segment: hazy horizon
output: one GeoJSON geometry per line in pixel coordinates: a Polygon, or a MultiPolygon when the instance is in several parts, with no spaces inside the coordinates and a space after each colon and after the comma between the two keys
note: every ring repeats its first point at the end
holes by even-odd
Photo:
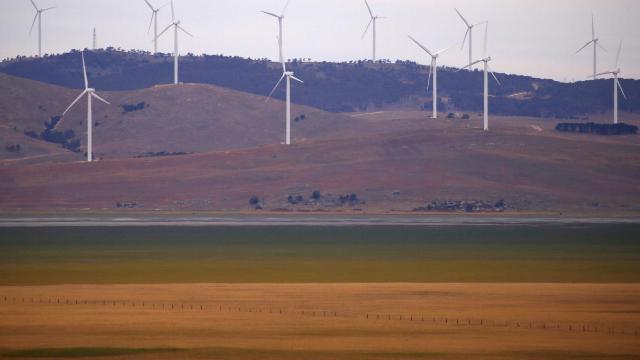
{"type": "MultiPolygon", "coordinates": [[[[435,1],[405,0],[370,0],[374,13],[389,18],[378,21],[378,58],[392,60],[411,60],[423,64],[430,63],[428,56],[406,37],[410,34],[432,50],[453,46],[439,61],[439,65],[458,67],[467,65],[468,48],[459,49],[466,28],[453,10],[456,6],[470,22],[490,21],[488,54],[494,58],[492,65],[494,71],[567,81],[585,80],[592,71],[591,47],[576,55],[575,51],[591,39],[591,13],[595,13],[597,34],[607,51],[599,51],[598,71],[612,70],[619,41],[625,39],[620,64],[623,78],[640,78],[640,28],[637,24],[640,3],[632,0],[601,1],[551,0],[529,1],[488,0],[484,1],[461,0],[442,4],[435,1]]],[[[176,16],[195,37],[180,34],[180,53],[215,54],[277,60],[277,21],[259,12],[265,10],[279,13],[287,0],[175,0],[176,16]]],[[[43,53],[63,53],[72,49],[91,48],[93,27],[97,28],[98,48],[109,47],[153,51],[152,32],[147,34],[151,12],[143,0],[113,0],[106,2],[95,0],[35,0],[40,8],[58,7],[43,14],[43,53]]],[[[285,58],[310,58],[314,61],[344,61],[369,59],[371,55],[371,31],[362,41],[361,36],[370,18],[363,0],[292,0],[285,17],[285,58]]],[[[0,7],[0,37],[4,46],[0,49],[0,58],[12,58],[19,55],[31,56],[37,54],[37,23],[30,37],[29,31],[35,12],[29,0],[5,0],[0,7]]],[[[474,32],[474,58],[481,57],[485,30],[478,26],[474,32]]],[[[170,32],[159,39],[158,50],[165,53],[173,52],[173,40],[170,32]]],[[[159,32],[170,23],[170,10],[167,6],[161,10],[158,22],[159,32]]],[[[164,1],[150,0],[157,7],[164,1]]]]}

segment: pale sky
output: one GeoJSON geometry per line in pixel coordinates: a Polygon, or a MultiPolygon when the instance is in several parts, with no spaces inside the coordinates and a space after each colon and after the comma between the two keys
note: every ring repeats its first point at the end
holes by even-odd
{"type": "MultiPolygon", "coordinates": [[[[453,10],[456,6],[470,22],[490,21],[488,52],[494,59],[492,66],[495,71],[555,79],[562,81],[584,80],[592,71],[592,50],[588,49],[575,56],[575,51],[591,39],[591,13],[596,17],[596,32],[607,52],[599,52],[598,71],[612,70],[619,41],[625,40],[620,63],[625,78],[640,78],[640,0],[471,0],[438,1],[433,0],[369,0],[374,12],[389,19],[378,21],[378,58],[398,59],[429,63],[425,53],[407,39],[409,33],[431,49],[454,47],[441,57],[440,65],[461,67],[467,64],[468,50],[459,48],[466,28],[453,10]]],[[[219,54],[256,58],[277,59],[277,21],[258,10],[280,12],[287,0],[175,0],[176,17],[196,37],[180,36],[180,53],[219,54]]],[[[147,33],[151,13],[143,0],[34,0],[41,8],[58,6],[43,15],[43,53],[58,53],[91,46],[92,28],[97,27],[98,47],[152,50],[152,35],[147,33]]],[[[363,0],[292,0],[285,17],[285,57],[332,61],[367,59],[371,56],[371,33],[362,41],[361,36],[370,18],[363,0]]],[[[37,54],[37,28],[30,37],[29,31],[35,12],[29,0],[0,0],[0,58],[37,54]]],[[[484,29],[476,28],[474,35],[474,58],[482,55],[484,29]]],[[[173,48],[172,34],[167,33],[159,41],[159,52],[171,52],[173,48]]],[[[160,11],[159,24],[160,30],[168,25],[170,18],[169,6],[160,11]]],[[[149,0],[157,7],[169,0],[149,0]]]]}

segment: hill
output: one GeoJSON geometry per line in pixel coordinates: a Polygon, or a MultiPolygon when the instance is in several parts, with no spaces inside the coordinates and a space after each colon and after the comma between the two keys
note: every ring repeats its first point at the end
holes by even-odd
{"type": "Polygon", "coordinates": [[[603,137],[555,132],[553,123],[530,119],[494,118],[491,132],[481,132],[479,120],[424,120],[419,113],[396,112],[365,114],[359,117],[370,123],[396,121],[415,122],[414,128],[347,139],[308,140],[294,146],[268,145],[253,148],[157,158],[108,160],[90,164],[80,162],[28,165],[6,164],[0,168],[0,202],[3,212],[47,210],[63,211],[136,209],[173,211],[178,210],[245,211],[257,207],[279,211],[327,211],[408,212],[434,202],[458,202],[475,201],[495,204],[502,201],[507,211],[614,215],[621,214],[637,214],[640,209],[640,164],[637,160],[638,145],[637,136],[603,137]]]}
{"type": "MultiPolygon", "coordinates": [[[[93,111],[94,127],[94,152],[98,158],[108,159],[127,157],[169,155],[244,148],[277,143],[284,141],[284,105],[279,99],[265,103],[265,97],[249,94],[205,84],[183,84],[179,85],[158,85],[147,89],[98,93],[113,104],[109,106],[95,101],[93,111]]],[[[0,140],[7,145],[20,145],[20,151],[12,152],[7,149],[0,149],[1,158],[29,158],[47,153],[54,157],[39,157],[45,162],[53,159],[61,153],[67,153],[59,159],[81,159],[86,145],[86,101],[81,101],[61,120],[60,115],[79,93],[79,91],[0,74],[0,131],[0,140]],[[63,142],[68,149],[42,141],[42,139],[63,142]]],[[[294,104],[292,108],[292,132],[294,141],[298,142],[313,139],[351,137],[387,129],[383,126],[372,127],[362,120],[294,104]]]]}
{"type": "MultiPolygon", "coordinates": [[[[359,61],[346,63],[308,62],[293,59],[289,67],[307,83],[294,91],[294,102],[332,112],[369,111],[401,107],[407,109],[431,109],[430,92],[426,91],[427,67],[410,62],[389,63],[385,61],[374,63],[359,61]]],[[[611,80],[604,79],[567,83],[516,75],[497,73],[503,86],[491,85],[491,113],[501,115],[570,118],[582,118],[591,114],[607,112],[612,109],[611,80]]],[[[92,83],[97,89],[113,91],[141,89],[172,82],[172,59],[166,55],[155,55],[137,51],[125,52],[110,48],[105,50],[88,51],[86,55],[92,83]]],[[[259,95],[267,94],[280,76],[280,66],[263,59],[256,60],[216,55],[188,56],[181,57],[181,78],[184,82],[210,84],[259,95]]],[[[75,88],[82,87],[80,55],[76,50],[66,54],[48,55],[42,58],[24,58],[9,59],[0,63],[0,72],[57,85],[75,88]]],[[[478,112],[482,110],[482,72],[443,68],[439,72],[439,93],[443,97],[441,110],[478,112]]],[[[622,84],[629,98],[620,102],[621,111],[633,112],[640,111],[640,81],[623,79],[622,84]]],[[[276,93],[276,97],[282,99],[284,94],[282,89],[276,93]]]]}

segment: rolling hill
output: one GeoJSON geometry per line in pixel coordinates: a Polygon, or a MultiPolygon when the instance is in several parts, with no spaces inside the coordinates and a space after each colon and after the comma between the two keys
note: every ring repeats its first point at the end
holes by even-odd
{"type": "MultiPolygon", "coordinates": [[[[430,94],[426,89],[427,67],[408,61],[370,63],[365,61],[354,61],[346,63],[311,62],[292,59],[288,67],[307,83],[295,90],[295,103],[333,112],[370,111],[397,108],[416,110],[431,107],[430,94]]],[[[518,75],[497,73],[503,86],[491,85],[491,112],[496,115],[571,118],[581,118],[612,109],[611,79],[566,83],[518,75]]],[[[154,55],[139,51],[126,52],[110,48],[105,50],[87,51],[86,56],[92,83],[97,89],[115,91],[142,89],[172,82],[172,59],[165,54],[154,55]]],[[[194,56],[190,54],[181,58],[181,78],[184,82],[210,84],[258,95],[266,95],[280,76],[280,66],[263,59],[248,59],[215,55],[194,56]]],[[[73,51],[68,53],[37,58],[20,57],[3,61],[0,65],[0,71],[7,74],[71,88],[82,88],[82,77],[79,51],[73,51]]],[[[454,68],[440,68],[439,73],[439,91],[442,98],[441,110],[476,112],[482,110],[482,71],[460,71],[454,68]]],[[[623,79],[622,84],[629,99],[620,103],[621,111],[640,112],[640,80],[623,79]]],[[[281,90],[276,93],[276,97],[282,99],[285,93],[281,90]]]]}
{"type": "MultiPolygon", "coordinates": [[[[99,92],[112,106],[94,102],[93,112],[94,126],[94,152],[97,158],[105,159],[165,154],[203,152],[215,150],[227,150],[281,143],[284,139],[284,104],[278,100],[266,102],[264,97],[204,84],[182,84],[177,86],[169,85],[158,85],[147,89],[115,92],[99,92]]],[[[65,160],[75,157],[79,160],[85,150],[86,124],[86,102],[82,101],[56,124],[50,119],[58,117],[80,92],[74,90],[0,74],[0,91],[3,95],[0,99],[0,139],[6,144],[21,144],[21,155],[28,157],[49,152],[57,157],[60,152],[69,152],[25,135],[41,134],[49,127],[61,134],[71,130],[74,135],[69,140],[79,142],[78,153],[59,158],[65,160]]],[[[313,139],[351,137],[378,131],[386,131],[386,127],[372,127],[363,121],[343,115],[330,113],[305,106],[294,105],[292,109],[293,139],[298,142],[313,139]]],[[[18,158],[19,154],[1,150],[2,158],[18,158]]]]}

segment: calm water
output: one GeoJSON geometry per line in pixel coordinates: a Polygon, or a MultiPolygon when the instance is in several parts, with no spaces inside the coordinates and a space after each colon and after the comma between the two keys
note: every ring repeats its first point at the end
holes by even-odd
{"type": "Polygon", "coordinates": [[[483,224],[412,226],[387,225],[383,226],[321,226],[317,225],[293,226],[159,226],[81,226],[0,227],[0,284],[115,283],[240,282],[463,282],[640,282],[640,225],[632,223],[607,224],[565,223],[514,225],[496,225],[488,222],[483,224]]]}

